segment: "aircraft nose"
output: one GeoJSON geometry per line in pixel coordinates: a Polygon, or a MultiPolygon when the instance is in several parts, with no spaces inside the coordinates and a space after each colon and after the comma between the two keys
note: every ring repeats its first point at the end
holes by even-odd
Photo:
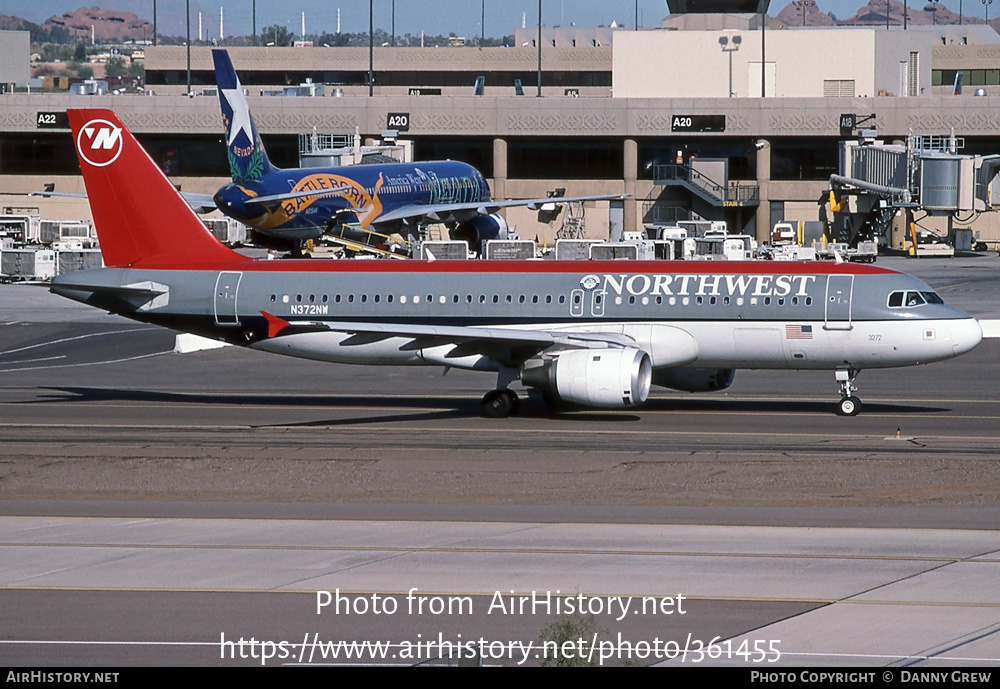
{"type": "Polygon", "coordinates": [[[956,356],[969,351],[976,347],[981,341],[983,337],[982,327],[976,319],[971,317],[964,319],[956,320],[951,328],[951,337],[954,355],[956,356]]]}

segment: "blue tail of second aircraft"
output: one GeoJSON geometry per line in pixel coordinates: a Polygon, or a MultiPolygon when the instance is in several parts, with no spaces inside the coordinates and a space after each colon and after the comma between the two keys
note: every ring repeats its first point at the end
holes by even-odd
{"type": "Polygon", "coordinates": [[[212,50],[221,109],[226,133],[228,157],[232,179],[237,183],[260,181],[262,177],[276,170],[270,163],[249,109],[242,86],[226,50],[212,50]]]}

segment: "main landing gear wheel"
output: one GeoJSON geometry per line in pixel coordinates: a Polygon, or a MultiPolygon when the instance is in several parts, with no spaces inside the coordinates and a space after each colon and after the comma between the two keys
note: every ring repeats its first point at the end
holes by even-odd
{"type": "Polygon", "coordinates": [[[503,418],[508,416],[517,412],[519,408],[519,397],[512,391],[504,389],[502,390],[492,390],[485,395],[482,400],[482,415],[489,418],[503,418]]]}
{"type": "Polygon", "coordinates": [[[860,399],[854,396],[850,396],[840,400],[838,407],[839,413],[844,416],[853,416],[859,413],[861,407],[861,403],[860,399]]]}

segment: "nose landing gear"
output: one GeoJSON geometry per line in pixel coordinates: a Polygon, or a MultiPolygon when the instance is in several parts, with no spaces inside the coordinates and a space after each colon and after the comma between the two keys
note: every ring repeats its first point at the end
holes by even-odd
{"type": "Polygon", "coordinates": [[[861,400],[853,394],[856,390],[854,383],[860,371],[852,368],[836,369],[836,379],[840,385],[841,399],[838,404],[838,414],[845,416],[853,416],[858,414],[861,408],[861,400]]]}

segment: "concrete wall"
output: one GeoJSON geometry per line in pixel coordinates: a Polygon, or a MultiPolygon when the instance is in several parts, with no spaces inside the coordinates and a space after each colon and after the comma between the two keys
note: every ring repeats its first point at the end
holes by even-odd
{"type": "MultiPolygon", "coordinates": [[[[761,46],[761,32],[720,31],[652,32],[619,32],[613,47],[613,95],[619,98],[725,98],[728,93],[730,56],[732,60],[733,93],[737,97],[759,97],[761,46]],[[732,50],[735,36],[740,38],[739,50],[732,50]],[[727,46],[720,45],[720,38],[727,38],[727,46]]],[[[824,97],[824,80],[854,80],[855,96],[876,96],[880,90],[895,94],[898,89],[898,63],[907,59],[912,50],[920,53],[921,83],[929,87],[931,54],[934,37],[922,32],[881,32],[864,29],[809,29],[767,32],[764,61],[775,64],[773,94],[778,97],[811,98],[824,97]]]]}
{"type": "MultiPolygon", "coordinates": [[[[419,82],[421,75],[427,75],[425,86],[434,86],[437,82],[432,76],[442,73],[459,72],[485,76],[487,95],[514,95],[513,83],[500,78],[497,73],[523,73],[522,83],[526,95],[536,95],[538,49],[530,46],[472,48],[468,47],[438,48],[375,47],[373,62],[377,95],[408,94],[409,86],[386,86],[390,73],[403,73],[419,82]]],[[[237,74],[243,75],[251,71],[292,72],[367,72],[369,64],[368,47],[323,47],[301,48],[277,47],[234,47],[228,49],[237,74]]],[[[568,73],[581,72],[608,72],[611,64],[611,45],[568,47],[542,43],[542,70],[568,73]]],[[[181,46],[156,46],[145,49],[146,71],[187,71],[187,50],[181,46]]],[[[191,71],[212,72],[214,67],[210,48],[198,46],[191,49],[191,71]]],[[[440,87],[444,95],[473,95],[474,76],[465,85],[440,87]]],[[[608,86],[575,87],[583,95],[610,96],[608,86]]],[[[182,94],[185,90],[185,84],[175,86],[151,85],[158,94],[182,94]]],[[[336,85],[348,95],[367,95],[367,85],[336,85]]],[[[249,93],[284,88],[289,83],[248,85],[249,93]]],[[[564,95],[564,86],[544,86],[544,95],[564,95]]],[[[251,80],[243,78],[244,86],[251,80]]]]}
{"type": "Polygon", "coordinates": [[[877,95],[881,92],[897,96],[907,96],[906,90],[900,88],[900,63],[907,63],[911,52],[918,52],[918,83],[917,96],[931,95],[931,68],[934,57],[934,45],[937,38],[933,33],[924,31],[884,31],[875,33],[875,92],[870,95],[877,95]]]}

